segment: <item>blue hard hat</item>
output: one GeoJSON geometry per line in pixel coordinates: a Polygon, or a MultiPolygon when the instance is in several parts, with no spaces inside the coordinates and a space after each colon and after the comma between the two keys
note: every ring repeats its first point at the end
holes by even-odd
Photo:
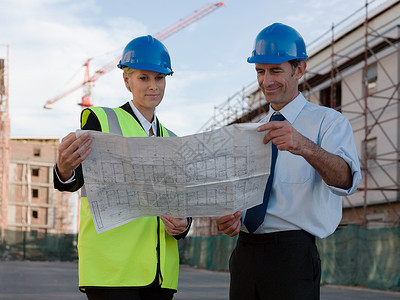
{"type": "Polygon", "coordinates": [[[279,23],[275,23],[265,28],[257,35],[251,56],[247,58],[247,63],[262,63],[279,64],[294,59],[307,60],[308,58],[304,41],[301,35],[296,30],[289,26],[279,23]]]}
{"type": "Polygon", "coordinates": [[[123,51],[121,59],[117,67],[121,69],[125,66],[133,69],[154,71],[165,74],[172,75],[173,73],[171,66],[170,56],[166,47],[158,40],[150,35],[149,35],[136,38],[129,42],[123,51]]]}

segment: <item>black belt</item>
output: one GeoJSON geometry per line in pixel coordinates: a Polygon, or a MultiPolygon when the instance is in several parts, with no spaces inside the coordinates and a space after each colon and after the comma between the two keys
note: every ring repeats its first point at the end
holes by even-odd
{"type": "Polygon", "coordinates": [[[240,230],[238,242],[239,241],[250,243],[258,243],[262,244],[269,243],[274,243],[276,244],[288,242],[310,242],[315,243],[315,236],[303,230],[293,230],[289,231],[282,231],[269,233],[259,234],[251,234],[241,231],[240,230]]]}

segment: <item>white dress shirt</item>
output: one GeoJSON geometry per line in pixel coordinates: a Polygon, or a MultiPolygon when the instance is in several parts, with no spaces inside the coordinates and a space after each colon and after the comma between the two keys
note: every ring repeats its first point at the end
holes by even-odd
{"type": "Polygon", "coordinates": [[[157,136],[157,120],[155,112],[154,114],[153,121],[150,123],[140,112],[135,106],[133,103],[133,101],[129,101],[129,103],[134,113],[137,117],[140,123],[148,136],[149,136],[150,127],[151,128],[152,128],[154,134],[151,136],[157,136]]]}
{"type": "MultiPolygon", "coordinates": [[[[255,233],[266,233],[280,231],[302,229],[320,238],[326,237],[335,231],[342,217],[342,196],[354,193],[361,179],[361,172],[353,135],[353,131],[349,122],[345,116],[335,110],[308,102],[300,92],[296,98],[279,111],[292,126],[301,134],[328,152],[338,155],[348,163],[353,177],[352,188],[345,190],[327,185],[315,170],[303,157],[292,154],[287,151],[279,151],[276,163],[274,180],[264,221],[255,233]]],[[[260,123],[267,123],[274,112],[271,106],[269,113],[260,123]]],[[[242,231],[248,231],[242,224],[242,231]]]]}

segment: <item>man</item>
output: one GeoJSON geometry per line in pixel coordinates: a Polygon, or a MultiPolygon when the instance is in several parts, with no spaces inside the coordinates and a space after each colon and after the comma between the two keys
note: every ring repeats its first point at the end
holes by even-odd
{"type": "Polygon", "coordinates": [[[287,25],[276,23],[265,28],[258,34],[252,54],[247,61],[255,64],[259,86],[270,105],[269,113],[260,123],[257,131],[265,131],[264,142],[267,147],[277,147],[277,159],[271,166],[270,175],[264,195],[263,203],[246,211],[222,217],[217,220],[218,228],[230,236],[239,235],[236,247],[230,259],[230,300],[275,299],[279,300],[302,299],[319,299],[321,267],[318,251],[315,245],[315,236],[323,238],[334,232],[340,222],[342,206],[342,196],[354,193],[361,178],[360,168],[351,126],[346,118],[337,111],[308,102],[298,90],[298,82],[305,73],[307,56],[304,40],[298,32],[287,25]],[[280,121],[269,120],[281,117],[280,121]]]}

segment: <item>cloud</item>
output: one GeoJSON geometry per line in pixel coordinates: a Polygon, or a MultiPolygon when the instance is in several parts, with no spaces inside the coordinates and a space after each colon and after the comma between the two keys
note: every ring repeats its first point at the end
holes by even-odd
{"type": "MultiPolygon", "coordinates": [[[[101,10],[95,8],[95,1],[86,1],[73,3],[62,1],[7,1],[5,14],[14,16],[3,20],[6,24],[8,29],[3,37],[10,45],[10,83],[9,96],[10,100],[11,130],[18,135],[49,135],[53,136],[66,134],[65,129],[79,127],[79,120],[80,108],[77,104],[82,96],[82,89],[78,89],[74,92],[66,95],[55,104],[55,109],[50,111],[43,111],[43,106],[47,100],[52,99],[72,88],[78,86],[83,82],[85,69],[82,67],[88,58],[99,56],[111,51],[111,53],[91,62],[91,74],[120,55],[122,51],[121,45],[126,43],[136,35],[141,35],[145,30],[146,26],[130,18],[119,17],[109,19],[100,26],[93,24],[87,24],[79,15],[90,9],[91,14],[101,10]]],[[[121,98],[110,91],[115,91],[117,73],[110,77],[106,73],[105,78],[96,88],[100,90],[104,98],[121,98]]]]}
{"type": "MultiPolygon", "coordinates": [[[[10,95],[11,134],[15,136],[62,136],[79,126],[81,88],[66,95],[54,105],[54,110],[43,110],[45,102],[82,83],[85,71],[84,64],[90,57],[90,74],[102,68],[120,55],[124,46],[134,37],[167,27],[187,14],[198,6],[187,1],[178,2],[152,1],[116,1],[84,0],[80,1],[60,0],[3,0],[0,12],[0,44],[10,44],[10,95]]],[[[338,22],[351,12],[364,5],[364,0],[306,1],[293,11],[293,5],[297,5],[297,1],[289,0],[274,3],[252,0],[245,2],[227,0],[227,6],[208,16],[164,41],[172,56],[174,76],[168,79],[166,95],[157,112],[162,122],[180,135],[194,133],[213,115],[214,106],[220,105],[244,86],[255,80],[254,67],[246,63],[246,59],[251,51],[256,34],[264,27],[272,22],[284,22],[295,27],[308,43],[328,30],[333,22],[338,22]]],[[[120,70],[115,69],[99,77],[92,90],[93,101],[96,105],[116,107],[132,98],[123,85],[120,70]]]]}

